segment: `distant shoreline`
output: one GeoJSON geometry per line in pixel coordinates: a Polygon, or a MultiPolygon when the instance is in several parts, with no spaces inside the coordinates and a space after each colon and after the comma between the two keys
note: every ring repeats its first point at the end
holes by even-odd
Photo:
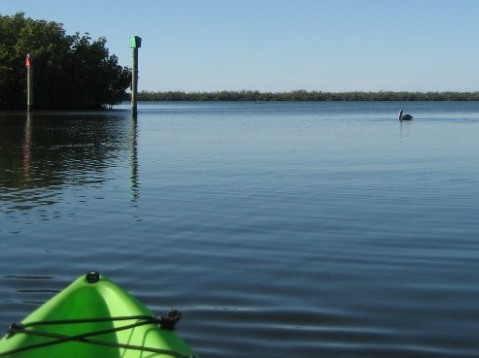
{"type": "Polygon", "coordinates": [[[143,101],[252,101],[257,102],[280,101],[479,101],[479,91],[475,92],[399,92],[389,91],[367,92],[358,91],[350,92],[329,92],[300,90],[288,92],[264,92],[248,90],[241,91],[196,92],[171,91],[159,92],[141,91],[138,95],[138,100],[143,101]]]}

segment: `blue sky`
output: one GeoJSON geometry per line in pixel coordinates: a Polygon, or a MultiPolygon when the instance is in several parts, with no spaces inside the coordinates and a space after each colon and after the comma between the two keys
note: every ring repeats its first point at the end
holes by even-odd
{"type": "Polygon", "coordinates": [[[475,0],[134,0],[0,0],[0,15],[10,15],[22,11],[29,17],[63,23],[68,34],[89,32],[93,38],[106,37],[110,53],[118,56],[120,64],[131,66],[131,49],[127,46],[130,35],[140,35],[144,40],[139,52],[139,90],[156,91],[208,91],[231,90],[289,91],[299,89],[326,91],[479,91],[479,1],[475,0]]]}

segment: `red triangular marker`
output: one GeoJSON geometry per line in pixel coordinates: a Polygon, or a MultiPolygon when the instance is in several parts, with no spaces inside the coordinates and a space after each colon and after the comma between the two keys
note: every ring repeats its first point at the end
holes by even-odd
{"type": "Polygon", "coordinates": [[[26,67],[31,67],[31,63],[30,56],[28,53],[26,57],[26,61],[25,63],[26,67]]]}

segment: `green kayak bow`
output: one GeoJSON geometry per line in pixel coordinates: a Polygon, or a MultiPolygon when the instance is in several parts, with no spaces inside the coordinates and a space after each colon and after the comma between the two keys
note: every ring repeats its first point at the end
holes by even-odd
{"type": "Polygon", "coordinates": [[[0,357],[25,358],[64,358],[69,357],[76,358],[162,358],[173,357],[182,358],[191,357],[198,358],[191,349],[174,331],[174,327],[181,315],[177,310],[170,311],[166,317],[156,316],[144,305],[111,281],[94,271],[80,277],[29,315],[20,323],[12,324],[5,337],[0,340],[0,357]]]}

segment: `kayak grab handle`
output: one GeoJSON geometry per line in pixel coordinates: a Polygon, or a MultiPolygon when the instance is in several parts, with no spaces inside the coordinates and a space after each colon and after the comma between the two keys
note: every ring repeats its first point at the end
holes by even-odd
{"type": "Polygon", "coordinates": [[[85,276],[87,282],[91,284],[99,282],[100,278],[100,276],[99,272],[95,271],[89,271],[85,276]]]}

